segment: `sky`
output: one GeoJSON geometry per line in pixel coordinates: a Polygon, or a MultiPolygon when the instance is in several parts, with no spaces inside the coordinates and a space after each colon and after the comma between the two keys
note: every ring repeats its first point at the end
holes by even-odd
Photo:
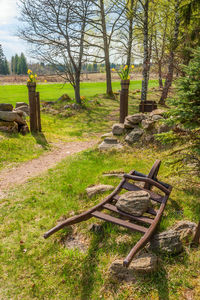
{"type": "Polygon", "coordinates": [[[27,44],[22,40],[17,37],[17,29],[20,23],[17,19],[18,12],[17,3],[18,2],[19,4],[19,0],[0,0],[0,44],[2,44],[4,54],[8,60],[10,60],[12,55],[19,54],[22,52],[27,56],[29,56],[27,52],[28,48],[27,44]]]}

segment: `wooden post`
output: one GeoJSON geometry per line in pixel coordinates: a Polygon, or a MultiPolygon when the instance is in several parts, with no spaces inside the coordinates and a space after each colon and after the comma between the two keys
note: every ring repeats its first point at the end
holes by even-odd
{"type": "Polygon", "coordinates": [[[120,118],[119,122],[124,124],[125,118],[128,114],[128,98],[129,88],[130,80],[121,80],[121,84],[120,101],[120,118]]]}
{"type": "Polygon", "coordinates": [[[200,243],[200,221],[199,221],[196,231],[195,235],[192,242],[193,245],[199,245],[200,243]]]}
{"type": "Polygon", "coordinates": [[[39,92],[36,92],[36,105],[37,119],[37,128],[39,132],[43,131],[41,129],[41,123],[40,108],[40,97],[39,92]]]}
{"type": "Polygon", "coordinates": [[[30,115],[30,131],[33,132],[37,132],[37,122],[36,105],[36,91],[35,93],[36,87],[36,83],[34,82],[31,82],[27,83],[27,84],[29,96],[30,115]]]}

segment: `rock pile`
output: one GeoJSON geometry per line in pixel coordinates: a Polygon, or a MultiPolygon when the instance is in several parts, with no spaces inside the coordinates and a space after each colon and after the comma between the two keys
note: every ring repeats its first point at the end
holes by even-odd
{"type": "Polygon", "coordinates": [[[122,124],[118,123],[113,125],[112,130],[113,135],[117,135],[117,136],[125,134],[125,142],[129,144],[130,145],[137,142],[138,141],[142,138],[147,142],[151,142],[154,138],[154,134],[165,132],[168,132],[171,128],[165,124],[163,124],[159,121],[164,119],[164,115],[165,111],[160,109],[157,109],[153,111],[154,112],[143,114],[145,113],[139,113],[132,115],[126,117],[125,120],[124,124],[122,124]]]}
{"type": "Polygon", "coordinates": [[[113,148],[118,149],[122,149],[126,142],[129,146],[139,141],[149,143],[154,141],[154,135],[170,131],[171,129],[167,124],[163,123],[165,110],[160,109],[156,109],[150,113],[135,113],[137,114],[126,116],[124,124],[120,123],[117,123],[112,126],[112,132],[106,133],[101,137],[105,139],[99,146],[99,150],[107,150],[113,148]],[[125,143],[120,138],[120,143],[116,138],[120,136],[124,137],[125,143]]]}
{"type": "Polygon", "coordinates": [[[13,105],[11,104],[4,103],[0,104],[0,130],[4,132],[15,133],[19,132],[23,134],[29,133],[29,129],[25,119],[26,119],[27,115],[29,115],[29,109],[28,104],[27,104],[23,102],[17,102],[16,105],[15,109],[13,109],[13,105]]]}

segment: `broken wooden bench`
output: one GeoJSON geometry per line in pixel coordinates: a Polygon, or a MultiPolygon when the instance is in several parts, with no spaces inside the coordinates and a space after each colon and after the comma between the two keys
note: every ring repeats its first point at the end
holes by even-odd
{"type": "Polygon", "coordinates": [[[161,162],[160,160],[156,160],[148,175],[145,175],[134,170],[127,174],[125,174],[123,179],[113,192],[102,201],[102,202],[83,213],[77,216],[72,217],[64,221],[60,224],[54,227],[44,234],[44,238],[47,238],[64,227],[85,221],[93,217],[110,222],[115,224],[143,234],[141,238],[132,249],[124,261],[124,266],[128,267],[137,252],[144,247],[154,233],[160,221],[172,189],[172,186],[157,179],[157,176],[161,162]],[[156,210],[150,207],[145,214],[145,216],[135,216],[124,212],[118,209],[115,205],[119,198],[119,194],[122,190],[131,191],[135,191],[142,190],[147,191],[150,195],[150,200],[157,203],[160,209],[156,210]],[[136,182],[142,182],[144,186],[138,186],[136,182]],[[152,191],[153,187],[157,188],[159,192],[152,191]],[[118,217],[112,215],[117,213],[118,217]],[[111,215],[105,212],[111,212],[111,215]]]}

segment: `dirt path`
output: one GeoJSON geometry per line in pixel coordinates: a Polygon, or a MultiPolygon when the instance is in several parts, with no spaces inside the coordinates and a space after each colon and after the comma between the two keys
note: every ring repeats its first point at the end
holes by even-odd
{"type": "Polygon", "coordinates": [[[75,153],[77,153],[87,149],[97,144],[97,140],[91,140],[93,141],[79,142],[72,142],[60,144],[57,144],[55,149],[48,153],[40,156],[39,158],[20,164],[19,166],[4,170],[0,172],[0,198],[5,197],[5,192],[10,188],[15,185],[23,184],[25,182],[30,178],[34,177],[43,173],[49,169],[53,167],[59,162],[66,157],[75,153]]]}

